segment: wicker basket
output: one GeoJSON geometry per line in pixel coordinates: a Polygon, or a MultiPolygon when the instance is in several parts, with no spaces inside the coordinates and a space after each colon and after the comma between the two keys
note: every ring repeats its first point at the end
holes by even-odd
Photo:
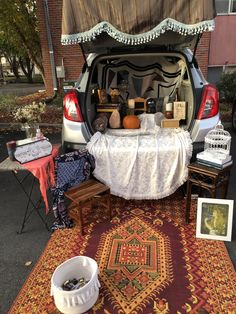
{"type": "Polygon", "coordinates": [[[204,149],[206,151],[214,153],[224,153],[225,155],[229,155],[230,153],[231,137],[229,132],[225,131],[223,126],[220,121],[220,123],[218,123],[214,129],[208,132],[205,138],[204,149]]]}

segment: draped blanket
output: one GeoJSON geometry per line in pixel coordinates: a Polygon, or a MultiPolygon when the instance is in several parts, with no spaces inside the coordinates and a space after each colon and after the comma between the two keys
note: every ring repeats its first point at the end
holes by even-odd
{"type": "Polygon", "coordinates": [[[112,194],[123,197],[127,199],[158,199],[163,198],[171,194],[187,180],[187,169],[192,153],[192,144],[189,133],[181,129],[167,129],[156,127],[153,131],[135,130],[113,130],[104,134],[98,132],[94,134],[87,146],[88,151],[95,157],[95,169],[93,174],[96,178],[110,187],[112,194]]]}
{"type": "Polygon", "coordinates": [[[55,178],[56,183],[55,187],[51,189],[53,196],[53,207],[52,207],[55,218],[56,219],[52,226],[52,230],[60,229],[68,227],[69,228],[73,226],[73,222],[71,220],[68,216],[67,209],[65,206],[64,197],[64,192],[68,190],[69,188],[78,184],[84,181],[89,178],[91,172],[94,168],[94,158],[90,155],[86,149],[82,149],[67,153],[59,156],[55,158],[55,178]]]}

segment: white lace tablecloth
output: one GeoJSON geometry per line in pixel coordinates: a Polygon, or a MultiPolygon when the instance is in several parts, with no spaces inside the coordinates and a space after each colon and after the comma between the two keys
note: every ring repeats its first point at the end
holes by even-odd
{"type": "Polygon", "coordinates": [[[110,187],[112,194],[128,199],[158,199],[166,197],[176,191],[187,179],[188,172],[187,168],[192,154],[192,144],[189,133],[181,129],[166,129],[157,127],[152,131],[144,131],[143,129],[135,130],[110,130],[103,134],[99,132],[95,133],[87,145],[88,150],[95,158],[96,167],[93,174],[96,178],[110,187]]]}

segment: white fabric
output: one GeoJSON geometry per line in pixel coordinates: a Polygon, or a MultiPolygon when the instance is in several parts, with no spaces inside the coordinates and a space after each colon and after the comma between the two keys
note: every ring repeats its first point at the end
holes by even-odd
{"type": "Polygon", "coordinates": [[[181,129],[165,129],[156,127],[154,131],[136,130],[110,130],[104,134],[96,132],[87,145],[87,149],[95,158],[96,166],[93,174],[96,178],[110,187],[112,194],[123,197],[127,199],[158,199],[163,198],[171,194],[187,180],[187,169],[192,153],[192,144],[189,133],[181,129]]]}
{"type": "Polygon", "coordinates": [[[157,131],[159,128],[161,124],[161,120],[164,119],[164,115],[160,112],[158,112],[154,114],[149,114],[143,113],[139,115],[138,116],[141,122],[141,129],[145,131],[151,131],[152,133],[157,131]]]}

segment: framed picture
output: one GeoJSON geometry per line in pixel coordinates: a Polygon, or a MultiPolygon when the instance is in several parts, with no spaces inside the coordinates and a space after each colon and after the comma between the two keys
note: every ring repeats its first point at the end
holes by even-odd
{"type": "Polygon", "coordinates": [[[106,89],[99,89],[97,90],[98,94],[99,102],[101,104],[106,104],[108,102],[108,98],[107,94],[106,89]]]}
{"type": "Polygon", "coordinates": [[[138,97],[136,98],[134,98],[134,107],[135,111],[141,111],[141,113],[144,112],[146,112],[146,100],[144,98],[138,97]]]}
{"type": "Polygon", "coordinates": [[[227,241],[231,241],[232,231],[233,213],[233,209],[234,201],[232,200],[221,199],[205,198],[198,198],[197,213],[196,237],[207,239],[227,241]]]}

